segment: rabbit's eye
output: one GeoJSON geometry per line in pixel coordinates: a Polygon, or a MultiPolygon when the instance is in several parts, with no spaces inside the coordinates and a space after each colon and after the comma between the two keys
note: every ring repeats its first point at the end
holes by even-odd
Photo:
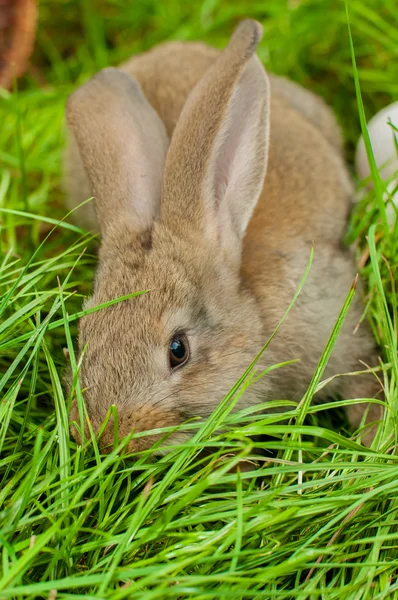
{"type": "Polygon", "coordinates": [[[188,361],[189,357],[189,348],[188,341],[185,335],[178,335],[173,337],[170,343],[169,348],[169,358],[170,366],[173,370],[184,365],[188,361]]]}

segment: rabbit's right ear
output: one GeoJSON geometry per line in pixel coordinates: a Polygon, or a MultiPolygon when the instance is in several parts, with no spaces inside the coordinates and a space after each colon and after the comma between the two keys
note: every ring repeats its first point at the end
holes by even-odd
{"type": "Polygon", "coordinates": [[[102,234],[106,233],[109,228],[123,226],[138,234],[150,229],[154,220],[159,214],[163,168],[168,146],[168,138],[164,125],[145,97],[139,84],[130,75],[114,68],[108,68],[101,71],[85,84],[76,90],[69,98],[66,111],[67,123],[77,143],[95,201],[96,211],[102,234]]]}
{"type": "Polygon", "coordinates": [[[270,101],[269,84],[264,68],[254,53],[262,33],[262,26],[254,20],[245,20],[237,27],[227,47],[210,67],[188,97],[174,131],[165,164],[161,218],[183,235],[189,230],[202,237],[225,256],[237,269],[240,265],[242,241],[263,187],[268,154],[270,119],[269,113],[270,101]]]}

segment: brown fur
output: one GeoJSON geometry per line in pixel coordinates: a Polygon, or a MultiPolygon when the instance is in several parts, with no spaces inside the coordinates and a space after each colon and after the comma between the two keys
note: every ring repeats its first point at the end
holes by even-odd
{"type": "MultiPolygon", "coordinates": [[[[262,29],[254,21],[244,21],[236,30],[227,48],[221,53],[200,43],[165,43],[115,69],[106,70],[76,91],[69,100],[67,114],[71,140],[67,151],[67,182],[70,206],[75,206],[91,195],[95,195],[97,219],[92,206],[86,207],[80,221],[87,227],[101,229],[102,239],[94,293],[86,306],[92,306],[136,290],[149,289],[149,293],[86,316],[80,322],[79,347],[88,345],[80,374],[91,423],[97,431],[111,403],[117,405],[120,417],[120,435],[177,423],[194,416],[208,416],[265,343],[288,306],[304,272],[314,243],[314,261],[307,283],[282,328],[260,361],[262,367],[291,359],[300,359],[300,363],[272,372],[246,391],[238,407],[278,398],[301,400],[356,273],[351,253],[340,246],[352,197],[352,186],[342,155],[341,134],[332,114],[320,98],[281,77],[267,76],[254,54],[262,29]],[[184,331],[190,340],[191,360],[182,368],[171,374],[167,361],[167,348],[174,331],[184,331]]],[[[361,360],[370,365],[376,364],[375,344],[365,322],[354,335],[362,310],[358,297],[352,306],[324,376],[362,369],[361,360]]],[[[373,397],[379,389],[374,375],[334,379],[318,396],[373,397]]],[[[354,426],[360,425],[358,409],[348,412],[354,426]]],[[[154,440],[142,438],[136,448],[147,447],[154,440]]]]}

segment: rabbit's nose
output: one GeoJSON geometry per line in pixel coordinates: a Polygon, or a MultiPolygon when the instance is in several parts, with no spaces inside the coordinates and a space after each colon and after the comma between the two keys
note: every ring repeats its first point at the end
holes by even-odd
{"type": "Polygon", "coordinates": [[[124,446],[122,452],[138,452],[150,449],[154,444],[163,438],[167,437],[167,433],[152,434],[136,436],[137,433],[143,434],[145,432],[160,428],[178,425],[181,419],[175,414],[161,410],[153,411],[142,409],[136,409],[129,412],[125,411],[118,415],[118,425],[116,434],[113,418],[110,419],[100,439],[100,447],[102,452],[108,454],[119,444],[121,440],[133,432],[133,436],[129,443],[124,446]]]}

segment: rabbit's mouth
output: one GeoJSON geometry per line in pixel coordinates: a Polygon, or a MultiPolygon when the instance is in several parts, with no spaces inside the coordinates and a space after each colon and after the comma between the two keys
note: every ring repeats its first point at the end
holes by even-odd
{"type": "MultiPolygon", "coordinates": [[[[121,445],[120,452],[125,453],[132,453],[146,451],[153,447],[153,454],[158,455],[165,454],[169,446],[187,441],[190,436],[187,432],[173,430],[182,422],[180,417],[174,413],[157,409],[156,412],[147,407],[126,413],[121,410],[116,418],[117,424],[113,415],[108,415],[102,423],[93,418],[91,424],[97,437],[99,446],[103,454],[109,454],[126,439],[126,443],[121,445]]],[[[79,424],[79,415],[76,401],[74,401],[70,412],[71,432],[77,443],[82,444],[81,428],[79,424]]],[[[90,431],[86,422],[83,430],[86,439],[90,439],[90,431]]]]}
{"type": "MultiPolygon", "coordinates": [[[[120,450],[120,454],[140,454],[146,451],[150,456],[159,458],[165,455],[174,447],[185,443],[190,439],[191,435],[185,431],[176,431],[170,432],[155,433],[149,432],[141,432],[137,435],[133,435],[132,439],[124,445],[120,450]]],[[[112,452],[122,440],[116,440],[116,436],[108,435],[100,437],[100,449],[102,454],[106,455],[112,452]]]]}

